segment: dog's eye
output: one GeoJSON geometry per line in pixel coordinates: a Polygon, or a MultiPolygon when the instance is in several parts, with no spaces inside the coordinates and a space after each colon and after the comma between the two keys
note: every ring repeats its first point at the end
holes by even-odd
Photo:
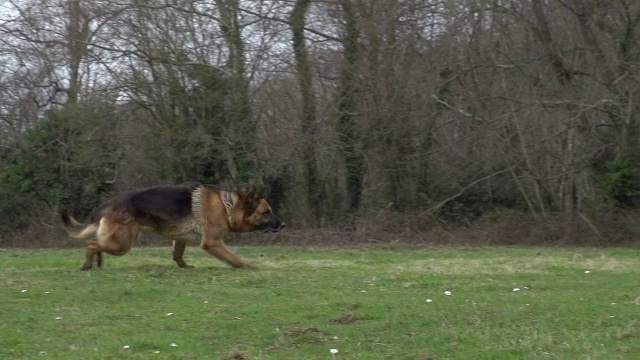
{"type": "Polygon", "coordinates": [[[267,211],[266,209],[263,213],[263,215],[269,215],[273,212],[269,209],[267,211]]]}

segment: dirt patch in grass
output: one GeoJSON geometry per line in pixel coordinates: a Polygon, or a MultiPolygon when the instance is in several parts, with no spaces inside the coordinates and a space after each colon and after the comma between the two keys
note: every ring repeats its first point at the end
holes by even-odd
{"type": "Polygon", "coordinates": [[[418,355],[417,360],[434,360],[436,359],[432,356],[428,355],[424,355],[420,354],[422,355],[418,355]]]}
{"type": "Polygon", "coordinates": [[[350,324],[363,319],[357,317],[350,314],[348,314],[336,318],[331,320],[332,323],[337,324],[350,324]]]}
{"type": "Polygon", "coordinates": [[[224,355],[222,359],[225,360],[249,360],[250,358],[249,354],[246,352],[237,351],[233,351],[228,353],[224,355]]]}
{"type": "Polygon", "coordinates": [[[315,327],[310,327],[308,328],[301,328],[288,331],[284,333],[287,336],[298,336],[308,334],[317,334],[321,332],[315,327]]]}

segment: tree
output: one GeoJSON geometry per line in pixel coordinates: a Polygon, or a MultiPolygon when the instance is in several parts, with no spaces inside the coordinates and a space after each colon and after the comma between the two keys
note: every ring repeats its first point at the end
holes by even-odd
{"type": "Polygon", "coordinates": [[[351,0],[340,0],[340,7],[344,22],[344,26],[341,40],[343,48],[344,57],[340,74],[341,80],[338,102],[338,132],[340,136],[340,150],[343,157],[346,170],[347,208],[349,213],[354,213],[359,210],[362,196],[365,167],[361,144],[356,122],[357,106],[357,99],[359,88],[359,80],[357,76],[362,52],[360,46],[360,33],[358,29],[356,8],[351,0]]]}
{"type": "Polygon", "coordinates": [[[290,18],[292,37],[292,43],[296,64],[296,73],[301,94],[302,109],[301,132],[305,139],[304,148],[301,152],[305,170],[307,199],[309,208],[313,210],[311,218],[322,218],[323,203],[326,197],[322,180],[316,166],[315,127],[317,123],[316,113],[317,109],[313,80],[312,66],[305,41],[305,18],[312,0],[297,0],[292,10],[290,18]]]}

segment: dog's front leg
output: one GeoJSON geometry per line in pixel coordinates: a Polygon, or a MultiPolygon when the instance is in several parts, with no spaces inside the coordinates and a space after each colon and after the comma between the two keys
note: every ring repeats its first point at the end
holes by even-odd
{"type": "Polygon", "coordinates": [[[173,240],[173,259],[177,264],[180,268],[186,268],[191,266],[187,265],[183,258],[184,252],[186,247],[186,243],[185,241],[173,240]]]}
{"type": "Polygon", "coordinates": [[[96,263],[98,268],[102,268],[103,260],[102,252],[100,251],[96,251],[96,263]]]}
{"type": "Polygon", "coordinates": [[[239,268],[252,268],[254,267],[250,264],[243,262],[240,258],[230,251],[221,238],[207,238],[202,240],[201,244],[201,248],[207,252],[211,255],[224,262],[234,267],[239,268]]]}

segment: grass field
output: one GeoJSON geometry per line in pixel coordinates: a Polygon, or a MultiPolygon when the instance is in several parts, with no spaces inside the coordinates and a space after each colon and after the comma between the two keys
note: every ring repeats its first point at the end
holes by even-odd
{"type": "Polygon", "coordinates": [[[640,277],[640,249],[575,249],[528,247],[414,247],[395,245],[342,248],[260,247],[236,247],[238,253],[259,267],[255,270],[234,270],[211,258],[197,248],[187,248],[186,259],[196,268],[180,270],[170,259],[170,248],[135,248],[124,257],[105,257],[105,269],[81,272],[82,249],[0,251],[0,359],[335,359],[640,359],[640,277]]]}

